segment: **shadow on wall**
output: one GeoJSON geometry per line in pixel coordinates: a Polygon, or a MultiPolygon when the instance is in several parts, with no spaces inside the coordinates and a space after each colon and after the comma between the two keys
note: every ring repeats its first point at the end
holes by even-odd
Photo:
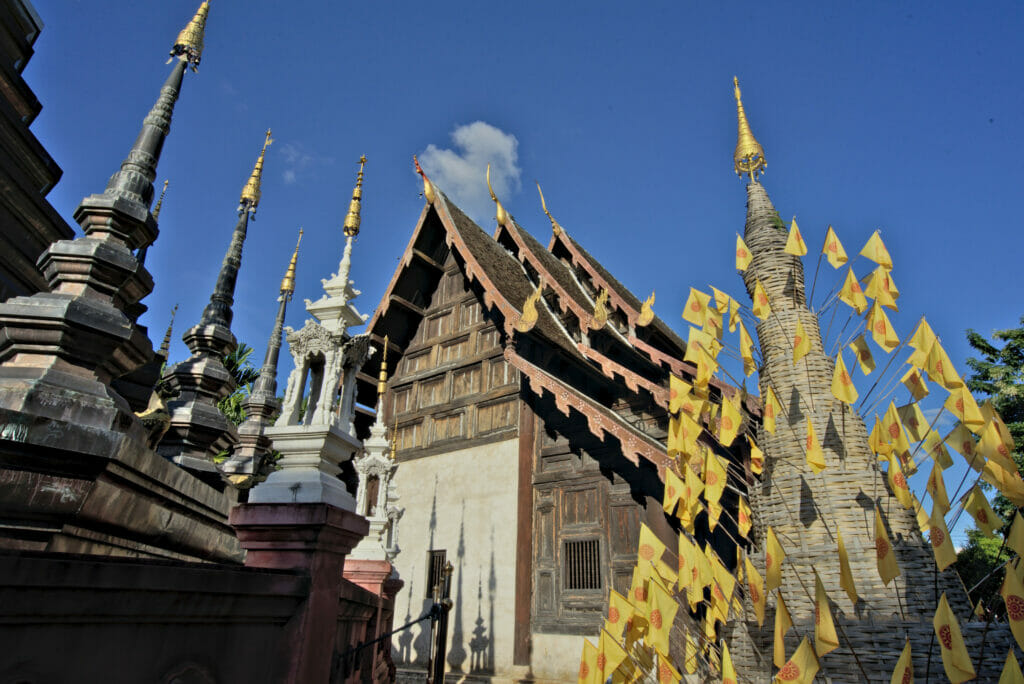
{"type": "Polygon", "coordinates": [[[491,544],[490,563],[488,578],[488,593],[489,623],[491,627],[491,635],[487,634],[487,625],[482,616],[483,597],[482,592],[482,567],[480,571],[480,579],[478,583],[478,613],[472,638],[469,643],[471,654],[471,673],[482,673],[493,674],[495,670],[494,649],[494,619],[496,588],[497,584],[494,551],[494,529],[492,525],[490,539],[491,544]]]}
{"type": "Polygon", "coordinates": [[[458,574],[458,582],[452,611],[453,615],[453,627],[447,657],[447,661],[452,672],[462,672],[463,665],[467,659],[467,654],[464,642],[464,632],[462,614],[464,593],[463,586],[465,571],[465,502],[463,501],[460,516],[460,528],[456,559],[455,570],[458,574]]]}

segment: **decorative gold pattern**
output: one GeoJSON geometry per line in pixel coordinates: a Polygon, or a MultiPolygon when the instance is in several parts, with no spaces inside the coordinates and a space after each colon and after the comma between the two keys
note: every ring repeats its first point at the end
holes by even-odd
{"type": "Polygon", "coordinates": [[[543,210],[551,222],[553,234],[556,236],[560,235],[564,230],[547,209],[544,196],[538,181],[537,185],[541,200],[543,210]]]}
{"type": "Polygon", "coordinates": [[[356,237],[359,233],[361,218],[360,219],[361,208],[362,186],[365,162],[367,161],[365,155],[362,155],[359,161],[360,167],[357,177],[356,185],[354,189],[349,209],[344,222],[344,235],[347,237],[356,237]]]}
{"type": "Polygon", "coordinates": [[[286,296],[290,299],[295,290],[295,278],[297,259],[299,248],[304,230],[300,228],[297,242],[295,248],[285,275],[281,282],[280,293],[286,296]]]}
{"type": "Polygon", "coordinates": [[[745,172],[750,176],[752,181],[756,181],[758,171],[762,172],[766,166],[766,161],[763,148],[753,135],[746,117],[741,98],[741,94],[737,78],[734,76],[734,94],[737,106],[738,126],[738,139],[734,154],[734,169],[739,177],[745,172]]]}
{"type": "Polygon", "coordinates": [[[515,329],[521,333],[527,333],[533,328],[537,321],[539,314],[537,309],[537,305],[539,301],[545,284],[543,278],[539,282],[533,293],[530,294],[524,302],[522,309],[522,314],[519,319],[515,324],[515,329]]]}
{"type": "Polygon", "coordinates": [[[241,194],[239,212],[246,208],[250,213],[254,213],[261,197],[261,180],[266,150],[269,145],[273,143],[271,136],[271,131],[269,128],[266,133],[266,138],[253,170],[249,179],[243,188],[241,194]]]}
{"type": "Polygon", "coordinates": [[[158,219],[161,211],[163,200],[169,184],[169,180],[164,180],[163,187],[160,196],[152,212],[151,212],[155,223],[158,219]]]}
{"type": "Polygon", "coordinates": [[[422,169],[415,154],[413,155],[414,165],[417,173],[422,177],[424,186],[423,195],[428,203],[433,203],[436,197],[433,185],[422,169]]]}
{"type": "Polygon", "coordinates": [[[194,72],[197,71],[204,45],[204,38],[205,26],[209,8],[209,2],[204,0],[195,15],[179,34],[171,49],[168,64],[175,57],[188,62],[194,72]]]}
{"type": "Polygon", "coordinates": [[[608,320],[609,312],[608,313],[607,303],[609,299],[609,291],[602,287],[596,298],[595,303],[594,310],[590,326],[594,330],[599,330],[605,326],[608,320]]]}
{"type": "Polygon", "coordinates": [[[389,337],[385,335],[378,381],[377,394],[378,392],[378,405],[387,388],[387,381],[388,377],[387,370],[387,354],[389,343],[389,337]]]}
{"type": "Polygon", "coordinates": [[[637,327],[642,327],[646,326],[652,322],[654,317],[653,306],[655,299],[655,292],[652,291],[652,294],[643,302],[640,313],[637,319],[636,324],[637,327]]]}
{"type": "Polygon", "coordinates": [[[501,225],[508,223],[510,218],[508,213],[504,208],[496,196],[492,188],[490,181],[490,164],[487,164],[486,179],[491,199],[495,202],[496,208],[496,219],[498,224],[501,225]]]}

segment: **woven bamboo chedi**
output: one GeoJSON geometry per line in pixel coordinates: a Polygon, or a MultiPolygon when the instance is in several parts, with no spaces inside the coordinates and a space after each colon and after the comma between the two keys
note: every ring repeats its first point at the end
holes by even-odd
{"type": "MultiPolygon", "coordinates": [[[[736,158],[736,169],[752,176],[747,188],[747,213],[744,238],[753,258],[742,278],[752,298],[758,280],[767,293],[772,313],[756,325],[763,361],[758,383],[763,399],[771,387],[782,406],[774,435],[762,428],[757,440],[766,457],[762,479],[749,490],[754,522],[752,560],[762,573],[765,568],[765,533],[770,525],[785,550],[780,592],[793,619],[794,628],[788,631],[785,652],[788,659],[805,635],[814,641],[815,609],[815,570],[820,577],[831,602],[840,648],[820,657],[819,677],[837,681],[888,681],[907,637],[912,644],[916,681],[946,681],[931,621],[943,591],[958,618],[981,681],[998,679],[1005,654],[1013,641],[1008,631],[990,626],[985,636],[983,622],[967,623],[971,608],[964,586],[952,568],[938,572],[930,544],[921,535],[914,511],[900,506],[869,447],[868,434],[861,416],[831,395],[834,361],[824,351],[818,318],[807,306],[803,265],[799,257],[784,252],[788,233],[756,175],[763,166],[764,152],[759,145],[743,144],[745,134],[752,138],[736,87],[740,118],[739,156],[755,149],[758,159],[736,158]],[[882,514],[902,574],[885,586],[877,569],[874,519],[876,507],[882,514]],[[854,606],[840,585],[840,565],[836,541],[840,531],[847,549],[859,599],[854,606]],[[815,475],[805,460],[808,419],[823,449],[827,468],[815,475]],[[810,339],[811,351],[794,364],[794,338],[799,323],[810,339]],[[978,663],[981,640],[986,640],[984,663],[978,663]]],[[[727,638],[741,681],[768,681],[778,669],[772,663],[775,598],[770,595],[763,627],[758,627],[748,597],[745,610],[729,627],[727,638]]]]}

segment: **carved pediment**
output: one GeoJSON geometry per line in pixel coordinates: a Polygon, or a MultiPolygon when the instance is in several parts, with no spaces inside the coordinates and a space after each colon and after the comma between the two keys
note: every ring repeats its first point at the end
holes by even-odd
{"type": "Polygon", "coordinates": [[[304,326],[297,331],[290,328],[285,328],[286,338],[293,356],[303,357],[311,353],[325,353],[342,345],[342,338],[332,333],[321,325],[308,318],[304,326]]]}

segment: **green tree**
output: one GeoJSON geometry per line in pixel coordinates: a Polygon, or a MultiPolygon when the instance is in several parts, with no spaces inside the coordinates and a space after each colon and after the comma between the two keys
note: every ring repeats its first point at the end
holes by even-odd
{"type": "Polygon", "coordinates": [[[249,359],[254,350],[245,343],[239,343],[233,352],[225,355],[222,361],[227,370],[231,373],[235,381],[235,390],[229,395],[218,402],[218,409],[237,426],[245,420],[245,414],[243,404],[250,392],[252,384],[258,379],[260,371],[252,365],[249,359]]]}
{"type": "MultiPolygon", "coordinates": [[[[972,372],[966,379],[967,387],[977,396],[989,399],[1005,423],[1016,444],[1013,456],[1019,470],[1024,466],[1024,316],[1019,320],[1022,327],[995,331],[990,341],[972,329],[967,332],[968,342],[981,358],[967,358],[967,364],[972,372]]],[[[972,602],[981,601],[998,615],[1005,611],[998,593],[1002,578],[997,569],[1009,558],[1009,551],[1003,546],[1002,538],[987,538],[977,527],[967,531],[968,542],[958,555],[956,567],[971,595],[972,602]]],[[[1008,525],[1018,509],[1003,494],[997,493],[992,503],[993,507],[1008,525]]]]}

